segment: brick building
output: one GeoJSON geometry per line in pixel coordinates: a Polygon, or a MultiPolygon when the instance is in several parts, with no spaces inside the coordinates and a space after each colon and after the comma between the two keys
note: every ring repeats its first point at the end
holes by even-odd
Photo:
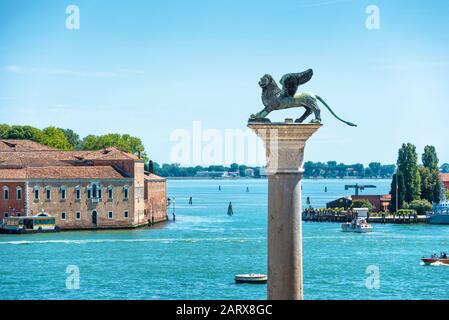
{"type": "Polygon", "coordinates": [[[2,193],[0,199],[0,220],[6,216],[35,215],[43,210],[56,218],[56,225],[62,229],[128,228],[139,226],[166,220],[166,181],[162,178],[144,171],[144,161],[138,157],[115,148],[108,148],[96,151],[60,151],[26,140],[0,140],[0,189],[2,193]]]}
{"type": "Polygon", "coordinates": [[[440,174],[439,177],[442,184],[444,188],[444,189],[449,190],[449,173],[443,173],[445,174],[440,174]]]}
{"type": "Polygon", "coordinates": [[[378,212],[388,212],[388,208],[391,202],[392,198],[390,194],[386,194],[386,195],[352,195],[351,198],[353,202],[359,200],[366,200],[370,202],[374,207],[375,208],[374,210],[378,212]]]}

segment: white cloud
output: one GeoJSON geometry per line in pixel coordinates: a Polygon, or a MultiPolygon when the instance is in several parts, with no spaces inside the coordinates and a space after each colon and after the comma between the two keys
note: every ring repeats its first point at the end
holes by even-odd
{"type": "Polygon", "coordinates": [[[33,74],[56,75],[70,76],[81,77],[89,77],[108,78],[117,77],[119,73],[115,72],[87,71],[76,71],[68,69],[57,69],[45,68],[27,67],[23,67],[15,65],[9,65],[4,67],[4,70],[7,72],[19,74],[33,74]]]}

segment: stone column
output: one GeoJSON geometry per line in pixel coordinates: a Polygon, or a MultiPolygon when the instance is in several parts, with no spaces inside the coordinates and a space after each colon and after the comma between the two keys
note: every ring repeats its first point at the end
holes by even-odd
{"type": "Polygon", "coordinates": [[[320,128],[322,124],[272,123],[249,123],[248,125],[264,142],[267,160],[266,173],[268,177],[268,300],[303,300],[302,261],[302,246],[301,223],[302,214],[301,199],[301,182],[303,171],[304,148],[307,140],[320,128]]]}

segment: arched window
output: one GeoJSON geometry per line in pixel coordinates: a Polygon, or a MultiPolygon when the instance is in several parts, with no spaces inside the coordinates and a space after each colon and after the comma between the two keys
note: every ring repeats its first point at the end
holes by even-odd
{"type": "Polygon", "coordinates": [[[96,184],[93,184],[92,189],[92,196],[93,198],[97,198],[98,194],[97,196],[97,190],[98,188],[96,184]]]}
{"type": "Polygon", "coordinates": [[[51,200],[51,186],[46,186],[45,189],[45,199],[47,200],[51,200]]]}
{"type": "Polygon", "coordinates": [[[34,200],[39,200],[40,196],[40,190],[39,186],[35,186],[33,190],[34,192],[34,200]]]}
{"type": "Polygon", "coordinates": [[[21,200],[22,198],[22,187],[18,186],[16,189],[16,198],[17,200],[21,200]]]}
{"type": "Polygon", "coordinates": [[[67,187],[65,186],[61,186],[60,189],[60,196],[61,200],[66,200],[67,194],[67,187]]]}
{"type": "Polygon", "coordinates": [[[123,187],[123,191],[124,199],[127,200],[129,199],[129,185],[128,187],[127,185],[123,187]]]}
{"type": "Polygon", "coordinates": [[[75,189],[75,198],[76,200],[80,200],[81,196],[81,188],[80,186],[76,186],[75,189]]]}
{"type": "Polygon", "coordinates": [[[9,188],[8,186],[4,186],[3,189],[3,198],[4,200],[8,200],[9,198],[9,188]]]}

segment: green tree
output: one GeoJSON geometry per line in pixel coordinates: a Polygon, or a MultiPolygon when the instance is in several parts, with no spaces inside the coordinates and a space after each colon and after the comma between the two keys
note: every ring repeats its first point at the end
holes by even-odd
{"type": "Polygon", "coordinates": [[[417,160],[418,157],[416,151],[416,147],[408,142],[407,144],[403,144],[399,151],[397,163],[398,167],[398,171],[403,175],[404,181],[404,201],[410,203],[414,200],[420,199],[421,191],[421,184],[417,160]]]}
{"type": "Polygon", "coordinates": [[[9,126],[3,123],[0,127],[0,138],[5,139],[25,139],[34,141],[40,143],[42,142],[43,135],[42,131],[36,128],[29,126],[21,126],[17,125],[9,126]]]}
{"type": "Polygon", "coordinates": [[[444,163],[440,168],[441,172],[444,173],[449,173],[449,163],[444,163]]]}
{"type": "Polygon", "coordinates": [[[377,162],[372,162],[368,165],[371,170],[372,174],[377,177],[380,176],[382,167],[381,163],[377,162]]]}
{"type": "Polygon", "coordinates": [[[70,129],[60,129],[64,134],[67,140],[72,147],[72,149],[78,149],[80,146],[81,141],[79,135],[72,130],[70,129]]]}
{"type": "Polygon", "coordinates": [[[351,206],[352,210],[354,208],[369,208],[367,209],[371,212],[374,208],[373,204],[367,200],[365,199],[361,199],[363,200],[356,200],[352,202],[351,206]]]}
{"type": "Polygon", "coordinates": [[[0,139],[8,139],[8,133],[10,129],[10,126],[6,124],[0,124],[0,139]]]}
{"type": "Polygon", "coordinates": [[[48,146],[63,150],[71,150],[72,148],[71,144],[68,142],[66,137],[61,129],[54,127],[46,127],[42,132],[43,134],[42,143],[48,146]]]}
{"type": "Polygon", "coordinates": [[[81,144],[81,149],[86,150],[97,150],[110,147],[115,147],[125,151],[139,156],[146,160],[148,158],[143,145],[139,138],[133,137],[127,134],[122,135],[120,134],[112,133],[104,135],[97,136],[93,135],[89,135],[84,138],[81,144]]]}
{"type": "Polygon", "coordinates": [[[239,169],[239,165],[236,163],[232,163],[230,166],[230,171],[233,172],[237,172],[239,169]]]}
{"type": "Polygon", "coordinates": [[[424,149],[424,153],[422,155],[422,160],[423,166],[432,170],[438,171],[438,164],[439,160],[437,156],[436,150],[434,146],[427,145],[424,149]]]}
{"type": "Polygon", "coordinates": [[[421,166],[419,170],[421,179],[421,198],[425,199],[431,203],[435,202],[439,202],[440,198],[440,185],[439,176],[438,159],[435,147],[429,145],[424,147],[424,152],[422,155],[422,160],[423,166],[421,166]]]}
{"type": "Polygon", "coordinates": [[[248,167],[245,165],[240,165],[238,169],[239,173],[239,174],[241,177],[245,177],[246,175],[245,171],[248,167]]]}
{"type": "Polygon", "coordinates": [[[432,203],[439,202],[440,198],[440,183],[438,175],[438,171],[432,170],[424,166],[420,166],[419,169],[421,180],[421,198],[426,200],[432,203]]]}
{"type": "Polygon", "coordinates": [[[417,213],[422,215],[426,213],[427,212],[432,210],[432,204],[428,201],[424,199],[420,200],[413,200],[409,205],[409,209],[415,210],[417,213]]]}

